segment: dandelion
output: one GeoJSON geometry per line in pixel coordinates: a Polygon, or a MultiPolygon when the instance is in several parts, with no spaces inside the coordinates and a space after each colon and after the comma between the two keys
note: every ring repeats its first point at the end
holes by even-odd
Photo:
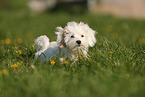
{"type": "Polygon", "coordinates": [[[5,68],[3,71],[2,69],[2,74],[5,75],[9,74],[8,73],[8,72],[5,68]]]}
{"type": "Polygon", "coordinates": [[[141,41],[141,43],[145,43],[145,38],[142,38],[141,41]]]}
{"type": "Polygon", "coordinates": [[[11,67],[12,68],[14,69],[22,65],[20,62],[15,63],[17,64],[12,64],[11,67]]]}
{"type": "Polygon", "coordinates": [[[82,59],[82,56],[79,54],[77,57],[78,59],[82,59]]]}
{"type": "Polygon", "coordinates": [[[50,64],[53,65],[55,64],[55,61],[54,60],[50,60],[50,64]]]}
{"type": "Polygon", "coordinates": [[[11,39],[7,38],[5,41],[5,42],[7,45],[11,44],[11,39]]]}
{"type": "Polygon", "coordinates": [[[4,45],[3,44],[6,42],[4,40],[0,40],[0,44],[4,45]]]}
{"type": "Polygon", "coordinates": [[[11,48],[15,50],[16,48],[17,50],[17,46],[15,46],[11,48]]]}
{"type": "Polygon", "coordinates": [[[16,40],[18,44],[22,44],[23,41],[22,38],[19,38],[16,40]]]}
{"type": "Polygon", "coordinates": [[[110,51],[111,52],[107,52],[110,54],[114,53],[110,51]]]}
{"type": "Polygon", "coordinates": [[[88,55],[86,56],[91,57],[93,56],[88,54],[88,55]]]}
{"type": "Polygon", "coordinates": [[[17,51],[19,52],[17,53],[22,54],[22,51],[20,50],[17,51]]]}
{"type": "Polygon", "coordinates": [[[14,69],[18,67],[18,65],[14,64],[12,64],[11,67],[12,68],[14,69]]]}
{"type": "Polygon", "coordinates": [[[68,64],[68,61],[64,61],[65,64],[68,64]]]}

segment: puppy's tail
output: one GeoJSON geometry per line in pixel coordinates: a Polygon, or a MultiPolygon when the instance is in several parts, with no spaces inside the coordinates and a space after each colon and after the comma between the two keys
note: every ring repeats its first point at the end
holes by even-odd
{"type": "Polygon", "coordinates": [[[35,40],[36,50],[39,51],[44,50],[48,48],[49,44],[50,44],[49,39],[46,35],[44,35],[39,37],[35,40]]]}

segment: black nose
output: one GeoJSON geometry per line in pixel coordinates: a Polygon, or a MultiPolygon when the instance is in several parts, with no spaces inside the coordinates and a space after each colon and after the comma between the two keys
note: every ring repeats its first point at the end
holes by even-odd
{"type": "Polygon", "coordinates": [[[76,41],[77,44],[81,44],[81,41],[79,40],[76,41]]]}

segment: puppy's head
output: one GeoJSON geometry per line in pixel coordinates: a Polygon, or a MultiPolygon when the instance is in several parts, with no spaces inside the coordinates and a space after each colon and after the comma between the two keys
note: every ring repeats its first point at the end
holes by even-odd
{"type": "Polygon", "coordinates": [[[61,27],[57,27],[58,32],[56,32],[57,36],[57,41],[61,48],[62,47],[68,47],[69,49],[80,48],[88,48],[89,46],[93,47],[96,42],[95,35],[96,32],[90,28],[87,24],[85,24],[82,22],[78,23],[74,22],[68,22],[66,27],[64,29],[61,27]]]}

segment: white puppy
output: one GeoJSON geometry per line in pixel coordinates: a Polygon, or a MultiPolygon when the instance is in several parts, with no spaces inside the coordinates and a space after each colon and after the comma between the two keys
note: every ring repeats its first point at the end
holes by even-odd
{"type": "Polygon", "coordinates": [[[93,47],[96,42],[95,35],[96,32],[90,28],[87,24],[85,24],[82,22],[78,23],[74,22],[68,22],[66,27],[63,29],[62,27],[58,27],[56,28],[58,32],[54,32],[57,34],[57,41],[55,42],[49,42],[49,38],[46,35],[38,37],[35,41],[35,44],[37,48],[37,52],[35,54],[35,59],[39,59],[40,61],[45,62],[48,60],[54,59],[58,56],[64,59],[76,60],[78,55],[82,55],[82,56],[87,58],[87,54],[88,50],[89,47],[93,47]]]}

